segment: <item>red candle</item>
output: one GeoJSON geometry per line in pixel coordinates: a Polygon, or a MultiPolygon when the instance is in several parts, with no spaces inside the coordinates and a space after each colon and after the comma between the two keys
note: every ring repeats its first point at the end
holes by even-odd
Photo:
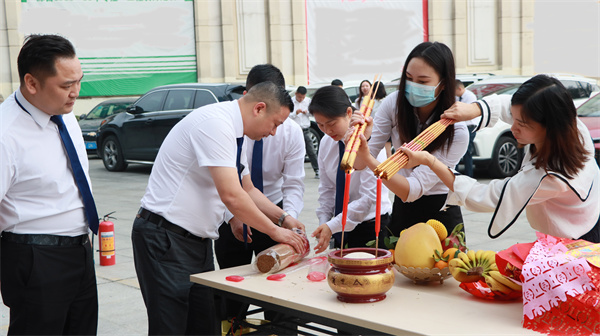
{"type": "MultiPolygon", "coordinates": [[[[345,231],[345,227],[346,223],[348,206],[349,200],[349,195],[350,185],[351,175],[350,173],[346,173],[345,183],[344,198],[343,202],[342,221],[342,231],[345,231]]],[[[343,245],[342,248],[343,250],[343,245]]]]}
{"type": "Polygon", "coordinates": [[[377,239],[379,236],[381,222],[381,218],[380,216],[381,210],[381,197],[382,185],[382,181],[380,177],[378,177],[377,180],[377,189],[376,204],[375,225],[375,232],[377,239]]]}

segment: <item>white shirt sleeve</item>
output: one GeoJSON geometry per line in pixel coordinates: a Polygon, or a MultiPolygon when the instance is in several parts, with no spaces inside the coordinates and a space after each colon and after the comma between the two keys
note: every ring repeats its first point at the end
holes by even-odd
{"type": "Polygon", "coordinates": [[[510,109],[511,105],[511,95],[498,95],[494,94],[477,101],[482,110],[481,120],[477,130],[488,127],[493,127],[499,119],[511,125],[514,123],[510,109]]]}
{"type": "Polygon", "coordinates": [[[377,118],[373,118],[374,122],[373,129],[370,140],[368,142],[370,153],[375,157],[378,155],[392,134],[392,129],[395,125],[396,102],[397,94],[392,94],[384,98],[377,110],[377,118]]]}
{"type": "Polygon", "coordinates": [[[319,181],[318,194],[319,192],[318,202],[318,206],[316,210],[316,214],[319,221],[319,225],[326,223],[333,217],[335,208],[336,186],[336,181],[332,181],[327,174],[324,173],[326,165],[324,161],[325,151],[323,148],[323,141],[321,143],[318,154],[318,165],[321,172],[319,181]]]}
{"type": "Polygon", "coordinates": [[[288,135],[287,140],[289,140],[288,146],[284,160],[283,171],[282,173],[283,177],[282,191],[283,195],[283,209],[293,217],[297,219],[304,205],[303,198],[305,189],[304,182],[305,173],[304,168],[305,146],[303,132],[301,128],[296,124],[291,124],[288,135]]]}

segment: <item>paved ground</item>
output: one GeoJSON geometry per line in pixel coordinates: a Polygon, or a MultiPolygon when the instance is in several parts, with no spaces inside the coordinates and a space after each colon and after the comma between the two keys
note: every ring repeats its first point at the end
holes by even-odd
{"type": "MultiPolygon", "coordinates": [[[[147,335],[147,319],[134,268],[130,236],[133,219],[139,208],[139,202],[144,193],[151,167],[140,165],[132,165],[125,172],[113,173],[106,171],[100,159],[90,158],[90,170],[95,198],[100,216],[115,211],[116,254],[116,266],[96,266],[100,306],[98,335],[147,335]]],[[[518,242],[527,242],[535,240],[535,233],[529,226],[524,216],[500,238],[493,240],[487,237],[487,226],[492,214],[480,214],[463,211],[469,249],[492,249],[498,251],[518,242]]],[[[310,234],[318,225],[315,213],[317,203],[317,191],[318,183],[308,163],[305,165],[307,176],[305,180],[306,190],[304,199],[305,206],[300,218],[310,234]]],[[[0,305],[0,335],[5,335],[8,327],[8,310],[4,305],[0,305]]],[[[487,182],[482,176],[479,181],[487,182]]]]}

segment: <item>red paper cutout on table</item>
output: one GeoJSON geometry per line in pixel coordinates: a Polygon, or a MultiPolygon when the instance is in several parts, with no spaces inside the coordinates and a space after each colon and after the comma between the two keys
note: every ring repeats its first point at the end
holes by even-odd
{"type": "Polygon", "coordinates": [[[239,282],[245,279],[243,278],[245,277],[234,275],[230,276],[227,276],[226,279],[228,281],[235,282],[239,282]]]}
{"type": "Polygon", "coordinates": [[[460,283],[459,287],[471,294],[477,297],[482,299],[493,300],[506,301],[520,299],[522,296],[520,291],[514,291],[507,294],[500,292],[491,290],[484,280],[478,280],[480,281],[469,283],[460,283]]]}
{"type": "Polygon", "coordinates": [[[267,277],[267,280],[275,281],[279,281],[286,277],[286,275],[284,274],[272,274],[267,277]]]}

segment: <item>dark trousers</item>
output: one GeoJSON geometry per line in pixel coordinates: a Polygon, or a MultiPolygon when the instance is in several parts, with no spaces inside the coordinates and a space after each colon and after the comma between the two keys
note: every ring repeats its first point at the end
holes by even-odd
{"type": "Polygon", "coordinates": [[[31,245],[11,242],[3,238],[1,246],[1,290],[4,304],[10,308],[10,323],[7,335],[93,335],[97,334],[98,312],[98,298],[92,251],[89,241],[84,245],[64,246],[31,245]]]}
{"type": "Polygon", "coordinates": [[[309,133],[310,133],[309,128],[305,128],[307,129],[303,129],[304,135],[306,154],[307,154],[314,172],[317,173],[319,170],[317,158],[317,156],[314,150],[312,142],[310,138],[309,133]]]}
{"type": "MultiPolygon", "coordinates": [[[[355,227],[352,231],[346,231],[344,234],[344,248],[362,247],[366,247],[368,242],[376,239],[375,230],[375,219],[362,222],[355,227]]],[[[381,216],[380,230],[379,234],[380,240],[379,248],[386,248],[383,244],[383,237],[385,237],[390,220],[390,217],[387,213],[381,216]]],[[[341,248],[341,232],[337,233],[333,234],[334,242],[334,248],[341,248]]]]}
{"type": "Polygon", "coordinates": [[[472,131],[477,127],[475,126],[468,126],[469,134],[469,141],[468,148],[466,152],[463,157],[463,162],[465,169],[465,175],[470,176],[468,177],[473,177],[473,155],[474,147],[473,142],[476,135],[476,134],[477,133],[472,131]]]}
{"type": "Polygon", "coordinates": [[[135,266],[142,294],[147,310],[149,327],[148,331],[150,335],[215,335],[219,332],[214,330],[215,312],[213,296],[209,288],[190,282],[190,275],[214,270],[212,247],[212,242],[209,238],[201,241],[188,237],[187,238],[158,226],[142,218],[136,218],[133,225],[132,237],[135,266]]]}
{"type": "Polygon", "coordinates": [[[453,230],[455,226],[463,222],[461,210],[459,206],[448,206],[444,211],[439,211],[447,199],[447,194],[439,195],[425,195],[413,202],[403,202],[399,197],[395,196],[391,221],[389,227],[393,235],[398,237],[401,231],[417,223],[428,221],[430,219],[435,219],[444,224],[449,234],[453,230]]]}
{"type": "MultiPolygon", "coordinates": [[[[244,265],[250,264],[254,255],[256,255],[264,250],[277,244],[277,242],[273,240],[267,235],[257,230],[252,230],[252,243],[245,244],[234,236],[228,223],[223,223],[219,229],[219,238],[215,242],[215,253],[220,269],[224,269],[244,265]]],[[[220,308],[218,312],[220,319],[230,319],[247,310],[248,306],[238,301],[227,299],[218,301],[216,305],[220,308]]],[[[268,311],[264,313],[266,319],[271,320],[275,318],[273,312],[268,311]]],[[[278,205],[281,209],[283,205],[281,201],[278,205]]]]}
{"type": "Polygon", "coordinates": [[[600,243],[600,217],[597,222],[593,228],[587,233],[578,239],[583,239],[589,241],[593,243],[600,243]]]}

